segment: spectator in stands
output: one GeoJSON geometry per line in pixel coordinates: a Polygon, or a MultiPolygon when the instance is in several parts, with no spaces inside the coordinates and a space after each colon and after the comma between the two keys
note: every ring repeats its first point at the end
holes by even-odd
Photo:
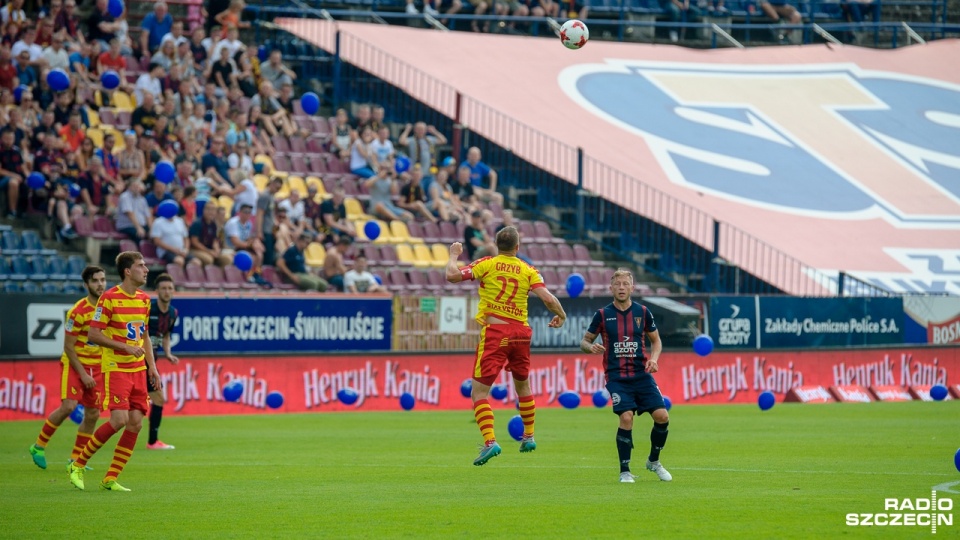
{"type": "Polygon", "coordinates": [[[54,26],[52,18],[41,17],[37,22],[37,32],[36,43],[45,49],[52,44],[53,34],[53,28],[54,26]]]}
{"type": "Polygon", "coordinates": [[[228,48],[230,52],[228,57],[232,58],[235,57],[236,53],[246,47],[239,39],[239,32],[235,27],[227,31],[226,36],[218,41],[210,54],[210,58],[215,59],[220,58],[220,48],[228,48]]]}
{"type": "Polygon", "coordinates": [[[237,250],[249,251],[254,259],[254,269],[251,280],[261,285],[269,285],[256,270],[263,264],[265,251],[263,243],[255,234],[254,229],[253,207],[249,205],[242,205],[237,215],[227,220],[224,226],[224,231],[226,248],[221,252],[232,261],[237,250]]]}
{"type": "Polygon", "coordinates": [[[115,37],[120,25],[110,14],[108,8],[108,0],[96,0],[95,5],[90,14],[87,20],[87,24],[89,41],[100,41],[103,49],[109,48],[109,41],[115,37]]]}
{"type": "MultiPolygon", "coordinates": [[[[258,94],[251,99],[251,106],[256,106],[260,108],[261,116],[261,126],[271,136],[275,136],[281,132],[288,137],[298,133],[298,129],[295,123],[276,98],[276,92],[272,84],[268,81],[263,81],[260,85],[258,94]]],[[[305,132],[300,134],[304,136],[310,134],[305,132]]]]}
{"type": "Polygon", "coordinates": [[[330,150],[344,160],[349,158],[352,146],[352,141],[355,135],[349,124],[348,112],[345,109],[341,108],[337,110],[335,117],[335,124],[333,127],[333,139],[331,142],[330,150]]]}
{"type": "MultiPolygon", "coordinates": [[[[257,92],[258,88],[250,49],[245,49],[236,55],[235,62],[237,68],[236,75],[236,83],[231,89],[229,93],[231,104],[236,109],[240,109],[240,99],[247,97],[252,98],[257,92]]],[[[287,116],[292,115],[292,110],[288,110],[284,107],[287,116]]]]}
{"type": "Polygon", "coordinates": [[[464,247],[470,262],[486,256],[493,255],[497,253],[496,247],[487,233],[483,224],[483,213],[477,209],[471,215],[471,222],[465,227],[464,234],[464,247]]]}
{"type": "Polygon", "coordinates": [[[260,65],[260,72],[261,80],[271,82],[275,87],[279,87],[283,84],[292,84],[297,78],[296,74],[288,67],[283,64],[282,59],[282,54],[280,50],[275,49],[271,51],[268,62],[260,65]]]}
{"type": "Polygon", "coordinates": [[[303,222],[307,230],[317,233],[321,230],[322,226],[321,202],[319,201],[318,188],[316,184],[312,183],[307,186],[307,196],[304,201],[304,217],[303,222]]]}
{"type": "Polygon", "coordinates": [[[312,233],[304,232],[297,236],[296,241],[289,246],[283,253],[282,257],[277,260],[277,268],[288,282],[298,286],[302,290],[316,290],[324,293],[329,287],[328,281],[319,276],[307,271],[304,252],[313,238],[312,233]]]}
{"type": "Polygon", "coordinates": [[[378,137],[370,143],[369,147],[371,155],[378,167],[394,168],[394,162],[395,152],[393,144],[389,138],[390,132],[389,127],[385,125],[381,125],[376,133],[378,137]]]}
{"type": "MultiPolygon", "coordinates": [[[[428,193],[428,207],[443,221],[450,221],[454,222],[465,221],[467,213],[464,208],[459,199],[454,192],[448,181],[449,175],[445,174],[438,174],[433,182],[429,184],[428,193]]],[[[412,168],[419,174],[420,165],[418,164],[412,168]]],[[[453,160],[453,158],[448,157],[447,160],[453,160]]]]}
{"type": "Polygon", "coordinates": [[[254,166],[253,161],[249,153],[248,142],[245,140],[237,142],[234,147],[234,151],[228,158],[228,163],[231,173],[235,178],[236,176],[249,178],[253,176],[254,172],[254,166]]]}
{"type": "Polygon", "coordinates": [[[96,60],[99,56],[100,48],[99,42],[81,44],[79,50],[70,54],[70,68],[76,83],[76,87],[88,87],[98,84],[98,77],[95,71],[96,65],[96,60]]]}
{"type": "Polygon", "coordinates": [[[174,21],[169,32],[162,37],[161,41],[172,40],[178,49],[183,44],[190,45],[190,39],[184,34],[184,22],[175,20],[174,21]]]}
{"type": "Polygon", "coordinates": [[[77,163],[81,171],[87,169],[90,161],[95,155],[96,149],[93,140],[87,137],[82,140],[80,146],[76,153],[76,157],[77,163]]]}
{"type": "MultiPolygon", "coordinates": [[[[362,179],[369,179],[374,177],[377,173],[378,166],[376,160],[371,151],[370,146],[373,140],[373,132],[368,128],[363,128],[360,133],[360,137],[353,142],[351,147],[350,162],[351,173],[358,176],[362,179]]],[[[381,168],[386,170],[386,167],[381,168]]]]}
{"type": "MultiPolygon", "coordinates": [[[[368,124],[376,135],[379,133],[381,128],[386,127],[389,129],[385,122],[385,107],[378,105],[372,107],[371,117],[368,124]]],[[[387,137],[389,138],[389,131],[388,129],[387,137]]]]}
{"type": "Polygon", "coordinates": [[[3,24],[14,22],[21,24],[27,22],[26,14],[22,8],[25,0],[10,0],[7,4],[0,9],[0,17],[2,20],[3,24]]]}
{"type": "Polygon", "coordinates": [[[206,9],[206,17],[204,25],[204,30],[208,33],[212,33],[213,28],[219,28],[216,17],[222,12],[227,10],[230,6],[231,0],[208,0],[204,2],[206,9]]]}
{"type": "Polygon", "coordinates": [[[222,136],[216,134],[211,141],[209,152],[202,157],[201,164],[202,175],[213,180],[212,187],[214,192],[227,188],[232,188],[232,182],[230,181],[229,166],[228,160],[224,155],[224,147],[225,141],[222,136]]]}
{"type": "Polygon", "coordinates": [[[159,65],[163,68],[165,72],[169,72],[174,66],[179,65],[180,61],[177,55],[176,47],[173,40],[167,40],[162,42],[158,50],[153,55],[150,61],[159,65]]]}
{"type": "Polygon", "coordinates": [[[191,185],[182,188],[179,186],[175,189],[182,190],[182,197],[178,198],[177,200],[183,212],[183,219],[189,228],[196,220],[197,213],[196,196],[196,187],[191,185]]]}
{"type": "Polygon", "coordinates": [[[80,199],[86,207],[88,215],[94,216],[100,213],[107,215],[111,215],[116,211],[109,195],[121,193],[125,187],[123,183],[112,180],[105,172],[105,167],[101,158],[95,155],[90,161],[89,167],[80,173],[77,183],[81,189],[80,199]]]}
{"type": "Polygon", "coordinates": [[[161,45],[163,37],[171,31],[174,22],[172,16],[169,14],[166,2],[162,1],[154,2],[153,11],[145,16],[141,24],[140,44],[143,55],[148,57],[159,49],[161,45]]]}
{"type": "MultiPolygon", "coordinates": [[[[690,0],[660,0],[660,7],[663,9],[668,21],[675,23],[684,22],[699,22],[700,18],[700,12],[697,6],[691,4],[690,0]]],[[[680,37],[677,27],[669,29],[669,37],[672,42],[678,42],[680,37]]]]}
{"type": "Polygon", "coordinates": [[[3,45],[0,49],[0,89],[12,91],[16,85],[14,83],[17,77],[17,67],[13,64],[13,60],[10,53],[10,49],[3,45]]]}
{"type": "Polygon", "coordinates": [[[295,224],[289,218],[287,210],[283,207],[277,206],[275,212],[276,212],[274,230],[275,228],[275,253],[282,255],[295,241],[295,239],[306,229],[301,225],[295,224]]]}
{"type": "Polygon", "coordinates": [[[148,65],[148,70],[139,76],[136,82],[134,90],[136,101],[139,105],[145,103],[144,98],[145,94],[151,94],[155,100],[162,100],[163,94],[163,88],[161,80],[165,75],[164,67],[159,64],[152,62],[148,65]]]}
{"type": "Polygon", "coordinates": [[[499,233],[499,231],[508,226],[518,227],[514,219],[513,211],[509,209],[503,209],[503,219],[501,223],[495,228],[495,233],[499,233]]]}
{"type": "Polygon", "coordinates": [[[237,71],[236,67],[230,56],[230,50],[225,47],[219,50],[219,55],[214,62],[210,63],[204,74],[207,79],[216,83],[217,87],[224,91],[228,90],[236,81],[237,71]]]}
{"type": "MultiPolygon", "coordinates": [[[[873,0],[850,0],[839,3],[845,20],[852,23],[861,23],[868,19],[873,20],[878,13],[878,4],[873,0]]],[[[845,32],[845,37],[848,43],[857,43],[857,36],[854,31],[845,32]]]]}
{"type": "MultiPolygon", "coordinates": [[[[87,40],[84,35],[80,30],[80,25],[79,18],[76,13],[76,0],[64,0],[61,8],[54,14],[54,32],[64,32],[66,40],[79,45],[87,40]]],[[[55,0],[50,4],[52,5],[61,0],[55,0]]]]}
{"type": "Polygon", "coordinates": [[[139,180],[133,180],[127,189],[119,196],[116,221],[116,229],[136,242],[146,238],[147,232],[152,225],[153,219],[153,214],[144,195],[144,183],[139,180]]]}
{"type": "Polygon", "coordinates": [[[436,145],[443,145],[447,143],[447,138],[433,127],[418,121],[415,125],[407,124],[398,139],[398,144],[402,147],[406,146],[408,154],[414,163],[420,163],[425,177],[430,176],[429,171],[433,164],[436,145]]]}
{"type": "MultiPolygon", "coordinates": [[[[283,185],[283,180],[279,178],[273,178],[262,193],[255,199],[257,213],[256,228],[256,235],[262,242],[265,249],[263,258],[264,264],[273,265],[276,254],[275,207],[275,194],[281,190],[283,185]]],[[[256,193],[254,186],[254,194],[256,193]]]]}
{"type": "Polygon", "coordinates": [[[6,189],[8,209],[7,218],[18,218],[18,206],[20,198],[20,187],[24,181],[25,173],[23,152],[15,143],[14,132],[6,126],[0,135],[0,189],[6,189]]]}
{"type": "Polygon", "coordinates": [[[193,56],[196,67],[201,70],[205,69],[207,61],[209,57],[209,52],[203,44],[203,40],[206,38],[204,28],[194,28],[191,33],[190,44],[190,50],[193,56]]]}
{"type": "Polygon", "coordinates": [[[286,211],[289,221],[295,225],[305,225],[304,221],[305,215],[305,204],[301,197],[298,189],[291,189],[289,197],[277,203],[278,210],[282,209],[286,211]]]}
{"type": "Polygon", "coordinates": [[[431,222],[436,223],[438,220],[428,208],[426,202],[426,197],[421,183],[422,179],[422,171],[418,164],[411,172],[409,181],[400,189],[400,199],[398,203],[399,207],[415,216],[420,216],[431,222]]]}
{"type": "Polygon", "coordinates": [[[340,291],[344,291],[344,276],[347,270],[344,261],[344,257],[352,244],[352,240],[346,236],[342,236],[338,240],[333,249],[327,251],[322,270],[321,275],[329,285],[340,291]]]}
{"type": "MultiPolygon", "coordinates": [[[[759,0],[760,9],[775,23],[779,22],[782,23],[785,19],[788,24],[798,24],[802,23],[802,16],[798,10],[792,5],[783,0],[775,0],[771,2],[767,0],[759,0]]],[[[777,39],[781,41],[788,40],[791,34],[790,30],[774,32],[777,39]]]]}
{"type": "Polygon", "coordinates": [[[369,104],[362,104],[357,107],[355,122],[355,129],[358,133],[362,132],[363,128],[368,127],[372,117],[372,110],[369,104]]]}
{"type": "Polygon", "coordinates": [[[120,82],[118,89],[131,95],[134,91],[134,87],[127,81],[127,65],[126,58],[123,56],[119,39],[115,38],[110,41],[110,46],[108,50],[100,54],[97,59],[95,72],[101,75],[104,71],[113,70],[118,74],[120,82]]]}
{"type": "Polygon", "coordinates": [[[154,181],[152,187],[151,192],[146,195],[147,204],[151,210],[152,214],[156,215],[156,211],[159,204],[165,201],[175,199],[168,189],[169,185],[158,181],[154,181]]]}
{"type": "Polygon", "coordinates": [[[413,221],[413,214],[395,205],[392,200],[399,192],[399,182],[396,178],[396,172],[385,167],[379,170],[377,174],[366,180],[363,184],[370,194],[369,204],[369,212],[375,216],[388,222],[399,219],[405,222],[413,221]]]}
{"type": "Polygon", "coordinates": [[[81,116],[79,110],[74,110],[70,115],[67,125],[60,129],[59,134],[66,145],[66,149],[71,152],[75,152],[79,149],[82,142],[86,137],[85,133],[81,124],[81,116]]]}
{"type": "Polygon", "coordinates": [[[345,192],[342,187],[338,186],[333,189],[331,198],[324,201],[320,204],[321,226],[317,229],[321,234],[325,234],[324,243],[334,242],[338,241],[341,236],[345,236],[349,237],[351,241],[356,238],[356,230],[354,224],[347,219],[347,215],[344,203],[345,197],[345,192]]]}
{"type": "Polygon", "coordinates": [[[382,285],[378,284],[374,275],[368,271],[367,260],[365,255],[361,253],[354,259],[354,268],[346,272],[343,279],[344,288],[344,292],[357,293],[363,293],[386,292],[386,290],[382,285]]]}
{"type": "Polygon", "coordinates": [[[23,62],[21,55],[26,50],[29,54],[27,63],[32,66],[38,67],[42,66],[43,54],[43,48],[36,41],[37,31],[32,27],[28,27],[23,30],[20,40],[14,43],[10,51],[14,57],[18,58],[18,62],[23,62]]]}
{"type": "Polygon", "coordinates": [[[194,221],[189,230],[190,253],[204,265],[216,263],[219,267],[225,266],[231,263],[232,259],[221,252],[221,247],[219,238],[220,228],[216,221],[218,207],[217,203],[208,203],[203,206],[201,219],[194,221]]]}
{"type": "Polygon", "coordinates": [[[248,204],[254,207],[253,216],[258,216],[260,212],[260,207],[258,203],[258,197],[263,194],[258,194],[256,185],[251,178],[242,175],[238,175],[239,180],[234,188],[225,189],[221,188],[220,193],[231,197],[234,201],[234,210],[245,204],[248,204]]]}
{"type": "Polygon", "coordinates": [[[476,194],[476,187],[470,182],[471,170],[465,163],[457,171],[457,183],[453,189],[463,208],[468,212],[472,212],[480,209],[479,199],[476,194]]]}
{"type": "Polygon", "coordinates": [[[242,0],[231,0],[227,9],[217,15],[215,19],[221,26],[223,35],[225,35],[231,30],[237,30],[241,28],[248,28],[252,25],[248,22],[241,21],[242,12],[246,3],[242,0]]]}
{"type": "Polygon", "coordinates": [[[20,85],[24,85],[30,87],[36,87],[39,83],[39,76],[35,67],[30,64],[30,52],[26,49],[22,49],[16,57],[16,78],[20,85]]]}
{"type": "Polygon", "coordinates": [[[103,144],[102,148],[95,149],[94,155],[101,159],[104,170],[104,175],[112,182],[119,180],[119,162],[118,157],[114,155],[115,141],[115,135],[111,132],[104,135],[103,144]]]}
{"type": "Polygon", "coordinates": [[[124,135],[124,149],[117,155],[119,170],[119,176],[123,181],[138,180],[142,181],[146,178],[147,170],[144,155],[139,149],[138,137],[136,131],[130,129],[124,135]]]}
{"type": "Polygon", "coordinates": [[[54,114],[54,123],[58,136],[61,128],[69,123],[70,115],[79,110],[73,104],[73,93],[69,91],[64,91],[57,95],[55,103],[51,108],[54,114]]]}
{"type": "Polygon", "coordinates": [[[463,165],[470,169],[470,180],[474,187],[476,194],[480,201],[485,202],[493,201],[503,206],[503,196],[497,192],[498,177],[497,172],[482,161],[481,160],[481,150],[477,147],[471,147],[468,151],[466,160],[463,165]],[[484,187],[484,181],[488,182],[488,187],[484,187]]]}
{"type": "Polygon", "coordinates": [[[68,186],[72,183],[72,179],[65,177],[59,177],[54,183],[54,189],[53,194],[48,201],[48,217],[54,221],[55,226],[60,226],[56,233],[61,240],[69,240],[77,237],[77,235],[71,224],[79,217],[83,215],[84,211],[81,205],[75,204],[75,200],[70,196],[68,186]]]}
{"type": "Polygon", "coordinates": [[[58,36],[53,36],[51,42],[50,46],[43,50],[43,58],[47,63],[48,69],[57,69],[68,70],[70,66],[69,63],[69,56],[66,50],[63,46],[63,38],[58,36]]]}
{"type": "Polygon", "coordinates": [[[152,241],[157,247],[157,254],[168,264],[175,264],[183,268],[187,264],[200,265],[201,261],[192,255],[188,247],[188,229],[179,215],[169,218],[158,216],[154,220],[150,229],[150,236],[152,241]]]}
{"type": "Polygon", "coordinates": [[[137,98],[140,105],[132,112],[131,119],[131,127],[142,140],[146,132],[154,132],[156,128],[157,122],[159,115],[157,111],[154,94],[146,93],[141,97],[137,98]]]}

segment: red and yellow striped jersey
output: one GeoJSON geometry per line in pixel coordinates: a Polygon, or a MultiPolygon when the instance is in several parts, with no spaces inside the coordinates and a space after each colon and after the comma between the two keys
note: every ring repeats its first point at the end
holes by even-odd
{"type": "Polygon", "coordinates": [[[486,316],[491,315],[505,320],[514,321],[527,325],[528,311],[528,297],[531,290],[545,286],[542,278],[536,269],[519,258],[512,256],[497,255],[493,257],[484,257],[461,269],[461,274],[464,279],[476,279],[480,281],[479,297],[480,303],[476,320],[482,325],[486,324],[486,316]]]}
{"type": "MultiPolygon", "coordinates": [[[[101,349],[98,345],[88,342],[88,335],[89,327],[97,306],[89,302],[88,297],[84,297],[67,311],[65,325],[65,334],[76,337],[75,348],[78,358],[82,364],[99,366],[101,362],[101,349]]],[[[69,359],[65,351],[61,357],[61,362],[65,365],[69,365],[69,359]]]]}
{"type": "MultiPolygon", "coordinates": [[[[132,346],[143,347],[145,334],[147,336],[150,304],[150,297],[139,289],[132,296],[123,291],[119,285],[108,290],[101,295],[90,326],[100,329],[106,337],[114,341],[132,346]]],[[[102,347],[102,368],[104,372],[131,372],[142,371],[146,369],[145,357],[138,358],[107,347],[102,347]]]]}

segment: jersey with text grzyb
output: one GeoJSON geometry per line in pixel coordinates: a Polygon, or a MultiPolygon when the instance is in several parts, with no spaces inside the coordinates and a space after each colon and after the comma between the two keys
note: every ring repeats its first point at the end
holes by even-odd
{"type": "Polygon", "coordinates": [[[461,274],[465,280],[477,279],[480,283],[479,293],[480,303],[476,319],[481,325],[485,325],[487,315],[527,325],[528,311],[528,297],[531,290],[545,286],[542,278],[535,268],[515,256],[498,255],[491,257],[484,257],[461,269],[461,274]]]}
{"type": "MultiPolygon", "coordinates": [[[[98,327],[109,340],[137,347],[143,347],[145,334],[147,334],[150,308],[150,297],[138,289],[134,295],[128,295],[118,285],[105,292],[100,298],[90,327],[98,327]]],[[[102,367],[104,372],[131,372],[142,371],[146,369],[145,356],[135,357],[107,347],[102,347],[102,367]]]]}
{"type": "Polygon", "coordinates": [[[633,302],[627,310],[620,311],[612,303],[598,310],[588,328],[588,333],[600,335],[605,348],[604,359],[605,376],[607,381],[631,381],[651,376],[645,372],[645,333],[657,331],[653,317],[644,305],[633,302]]]}

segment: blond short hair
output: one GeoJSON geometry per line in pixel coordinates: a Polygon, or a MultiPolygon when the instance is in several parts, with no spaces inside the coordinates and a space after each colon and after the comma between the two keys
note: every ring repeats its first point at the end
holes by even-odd
{"type": "Polygon", "coordinates": [[[631,283],[634,283],[635,281],[633,273],[629,270],[625,268],[618,268],[614,273],[611,278],[611,286],[617,278],[624,277],[629,277],[631,283]]]}

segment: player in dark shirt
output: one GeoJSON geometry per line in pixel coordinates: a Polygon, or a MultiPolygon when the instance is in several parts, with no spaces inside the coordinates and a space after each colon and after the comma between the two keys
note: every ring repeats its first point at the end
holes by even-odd
{"type": "MultiPolygon", "coordinates": [[[[179,359],[171,351],[170,336],[178,317],[178,311],[170,304],[175,290],[173,278],[168,274],[164,273],[157,277],[155,283],[157,298],[151,300],[148,326],[154,348],[154,359],[166,356],[173,366],[179,363],[179,359]]],[[[162,390],[156,387],[148,380],[148,387],[151,406],[149,417],[149,437],[147,448],[154,450],[173,450],[173,446],[160,441],[158,435],[163,413],[164,397],[162,390]]]]}
{"type": "Polygon", "coordinates": [[[652,374],[657,372],[662,345],[653,317],[645,306],[632,302],[631,294],[635,286],[632,272],[618,268],[611,281],[610,289],[615,301],[597,311],[580,345],[581,350],[586,353],[604,354],[605,385],[611,397],[613,411],[620,418],[616,441],[620,462],[620,482],[633,483],[635,477],[631,474],[629,464],[633,446],[632,429],[635,414],[650,413],[654,421],[651,433],[651,451],[645,467],[664,481],[671,481],[673,476],[660,464],[659,456],[667,438],[669,418],[661,393],[652,374]],[[651,347],[649,359],[646,354],[644,335],[650,339],[651,347]],[[598,336],[602,336],[602,344],[593,342],[598,336]]]}

